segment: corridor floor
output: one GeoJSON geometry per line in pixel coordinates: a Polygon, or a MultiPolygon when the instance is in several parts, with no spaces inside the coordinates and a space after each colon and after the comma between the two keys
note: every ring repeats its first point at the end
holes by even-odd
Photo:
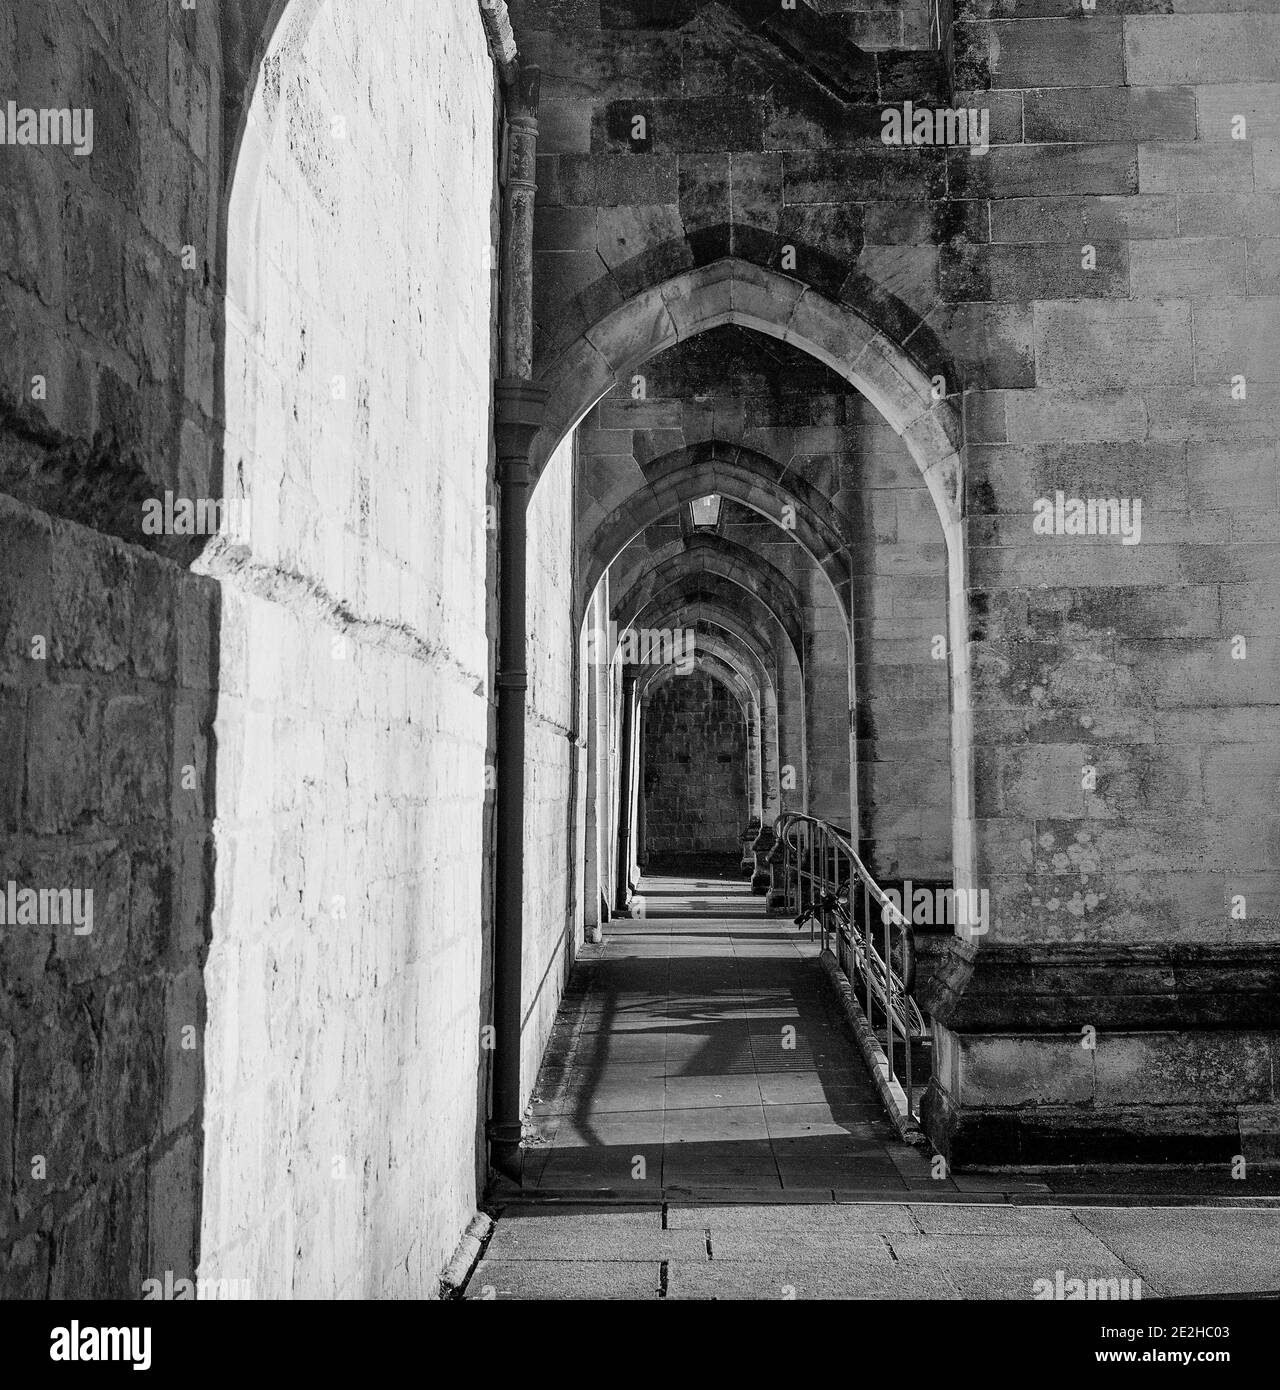
{"type": "Polygon", "coordinates": [[[1245,1189],[1225,1176],[1183,1171],[1021,1175],[995,1173],[933,1178],[929,1151],[902,1144],[885,1118],[855,1047],[824,1000],[814,959],[819,948],[785,918],[765,918],[762,901],[738,882],[673,876],[643,883],[644,917],[612,923],[604,943],[581,953],[536,1088],[524,1188],[495,1202],[496,1221],[459,1295],[467,1299],[705,1299],[836,1298],[1029,1299],[1061,1278],[1115,1280],[1127,1299],[1230,1293],[1280,1297],[1280,1188],[1260,1173],[1245,1189]]]}
{"type": "Polygon", "coordinates": [[[888,1193],[955,1185],[931,1178],[928,1155],[899,1141],[884,1112],[846,1027],[828,1007],[814,962],[819,948],[787,918],[769,918],[745,882],[675,877],[647,879],[640,888],[644,916],[611,922],[604,943],[580,954],[535,1091],[524,1188],[533,1195],[704,1196],[710,1199],[808,1193],[828,1202],[841,1192],[888,1193]]]}

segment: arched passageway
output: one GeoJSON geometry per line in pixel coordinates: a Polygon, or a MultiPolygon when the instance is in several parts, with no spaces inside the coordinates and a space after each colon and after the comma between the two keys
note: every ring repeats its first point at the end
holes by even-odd
{"type": "MultiPolygon", "coordinates": [[[[88,107],[8,116],[0,178],[0,819],[9,877],[0,934],[0,1280],[3,1296],[133,1298],[160,1273],[249,1283],[260,1297],[430,1296],[488,1184],[522,1180],[522,1121],[566,1019],[602,1071],[662,1063],[661,1076],[619,1075],[614,1095],[662,1117],[660,1176],[706,1177],[695,1110],[744,1090],[755,1113],[720,1156],[786,1187],[804,1177],[777,1107],[842,1101],[817,1049],[801,1065],[773,1045],[787,1027],[830,1041],[803,988],[804,946],[743,878],[646,881],[647,774],[668,752],[652,719],[700,681],[745,733],[729,752],[744,874],[768,883],[775,818],[796,809],[843,821],[878,878],[990,891],[989,935],[943,935],[926,997],[942,1054],[925,1120],[951,1163],[1198,1162],[1240,1191],[1275,1154],[1277,998],[1276,705],[1274,268],[1266,235],[1274,152],[1256,111],[1280,41],[1272,0],[1235,0],[1219,14],[1131,14],[1098,23],[959,16],[914,1],[871,15],[834,0],[574,0],[227,0],[201,5],[43,0],[3,29],[16,96],[80,74],[88,107]],[[881,103],[948,101],[990,83],[990,155],[880,141],[881,103]],[[94,895],[93,931],[64,931],[63,894],[94,895]],[[1129,519],[1080,536],[1073,499],[1129,519]],[[97,149],[73,134],[97,106],[97,149]]],[[[572,1070],[550,1115],[592,1137],[611,1185],[630,1191],[634,1130],[602,1123],[572,1070]]],[[[716,720],[706,715],[681,756],[720,767],[716,720]]],[[[706,796],[678,833],[730,822],[706,796]]]]}
{"type": "Polygon", "coordinates": [[[640,695],[641,731],[641,763],[638,771],[641,817],[636,837],[637,859],[647,872],[693,857],[720,861],[726,876],[739,870],[741,832],[754,810],[758,816],[759,778],[759,730],[757,705],[735,674],[710,656],[700,656],[691,670],[667,673],[649,683],[640,695]]]}
{"type": "MultiPolygon", "coordinates": [[[[877,745],[874,717],[891,694],[876,666],[885,647],[884,593],[876,593],[877,549],[894,547],[943,577],[937,615],[945,657],[964,619],[956,425],[911,361],[847,309],[754,266],[727,261],[660,286],[615,311],[541,369],[547,407],[529,458],[562,485],[574,461],[579,564],[575,610],[592,642],[590,693],[580,705],[588,838],[595,843],[583,896],[595,973],[618,945],[627,959],[665,960],[666,1044],[672,1045],[671,1019],[736,929],[698,931],[709,902],[660,872],[678,873],[680,854],[705,880],[700,889],[729,893],[764,892],[772,823],[785,805],[857,827],[861,788],[879,847],[930,837],[946,878],[955,869],[951,817],[971,804],[971,791],[920,785],[915,794],[951,805],[946,824],[920,828],[921,801],[909,800],[918,825],[885,829],[884,778],[859,765],[859,758],[909,757],[877,745]],[[817,432],[796,427],[794,402],[746,407],[772,432],[748,443],[741,417],[723,437],[715,414],[709,436],[691,445],[699,410],[719,410],[718,382],[707,354],[666,364],[685,342],[733,324],[740,337],[725,349],[749,355],[751,335],[772,337],[832,369],[827,392],[862,393],[882,412],[914,484],[897,472],[885,494],[900,520],[886,526],[870,483],[871,451],[851,429],[838,464],[809,458],[817,432]],[[928,499],[933,531],[918,526],[911,487],[928,499]]],[[[617,1180],[602,1124],[580,1118],[536,1181],[556,1191],[580,1162],[605,1169],[593,1181],[617,1180]]],[[[964,658],[931,696],[944,718],[943,760],[951,734],[948,693],[966,709],[964,658]]],[[[597,1007],[628,1011],[629,966],[620,962],[597,1007]]],[[[600,1020],[591,1029],[605,1073],[626,1037],[600,1020]]],[[[663,1085],[668,1098],[692,1080],[683,1062],[669,1059],[663,1085]]],[[[756,943],[762,954],[788,949],[783,931],[756,943]]],[[[552,1127],[565,1117],[556,1104],[535,1103],[552,1127]]],[[[911,869],[915,848],[897,851],[892,867],[911,869]]],[[[785,993],[800,987],[778,959],[785,993]]],[[[914,644],[918,631],[905,619],[897,630],[914,644]]],[[[727,1061],[694,1063],[720,1077],[727,1061]]],[[[539,483],[529,523],[539,526],[539,483]]],[[[538,1093],[559,1083],[544,1074],[538,1093]]]]}
{"type": "MultiPolygon", "coordinates": [[[[945,547],[946,609],[940,649],[948,670],[950,869],[958,885],[972,881],[972,760],[968,750],[970,734],[967,604],[963,532],[960,522],[960,428],[949,400],[938,399],[930,379],[906,354],[847,305],[833,303],[813,289],[749,263],[729,258],[658,284],[609,314],[543,367],[540,380],[547,393],[544,422],[530,452],[534,470],[603,397],[630,395],[642,364],[690,338],[733,324],[801,348],[869,399],[905,445],[930,493],[945,547]]],[[[678,459],[665,479],[662,470],[638,471],[624,494],[586,513],[593,540],[586,576],[595,576],[609,551],[668,509],[670,500],[696,489],[718,487],[714,452],[693,460],[678,459]],[[683,471],[692,479],[683,493],[674,479],[683,471]]],[[[831,579],[842,589],[841,557],[849,558],[838,527],[824,528],[801,479],[793,497],[779,487],[765,504],[773,512],[789,505],[806,519],[810,549],[823,564],[836,564],[831,579]]],[[[725,491],[750,498],[749,486],[729,468],[725,491]]],[[[850,706],[856,706],[857,649],[851,641],[850,706]]],[[[850,792],[850,820],[857,821],[857,788],[850,792]]]]}

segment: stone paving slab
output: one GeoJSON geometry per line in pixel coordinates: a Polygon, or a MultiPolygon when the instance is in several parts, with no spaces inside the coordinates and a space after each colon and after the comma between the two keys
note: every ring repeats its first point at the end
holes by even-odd
{"type": "Polygon", "coordinates": [[[921,1271],[896,1265],[887,1256],[883,1262],[860,1266],[796,1260],[690,1264],[678,1261],[668,1268],[666,1299],[676,1300],[772,1300],[789,1301],[871,1299],[877,1300],[910,1299],[957,1300],[960,1296],[953,1286],[921,1271]]]}
{"type": "Polygon", "coordinates": [[[784,1207],[692,1206],[670,1205],[667,1212],[668,1227],[673,1230],[714,1230],[719,1234],[769,1238],[795,1230],[798,1222],[835,1232],[888,1233],[916,1234],[920,1230],[910,1207],[897,1205],[872,1206],[868,1205],[826,1208],[784,1207]]]}
{"type": "Polygon", "coordinates": [[[661,1208],[630,1210],[557,1211],[553,1219],[546,1219],[545,1209],[513,1213],[498,1223],[485,1254],[486,1261],[580,1261],[585,1253],[594,1261],[659,1261],[675,1258],[706,1258],[706,1236],[704,1230],[692,1228],[663,1229],[661,1208]]]}
{"type": "Polygon", "coordinates": [[[762,901],[740,882],[655,879],[644,882],[648,917],[611,923],[601,946],[585,948],[572,976],[534,1092],[525,1171],[525,1188],[555,1196],[594,1191],[640,1195],[697,1190],[744,1193],[818,1191],[828,1200],[838,1188],[905,1193],[912,1178],[929,1176],[919,1157],[893,1130],[843,1021],[829,1009],[816,969],[817,947],[804,936],[764,916],[762,901]]]}
{"type": "MultiPolygon", "coordinates": [[[[918,1205],[913,1202],[908,1209],[917,1231],[926,1236],[962,1236],[971,1235],[1030,1236],[1050,1235],[1071,1229],[1071,1218],[1078,1215],[1055,1208],[984,1205],[975,1203],[963,1205],[925,1204],[918,1205]]],[[[1088,1226],[1081,1226],[1082,1232],[1088,1230],[1088,1226]]]]}
{"type": "Polygon", "coordinates": [[[1233,1209],[1159,1208],[1085,1209],[1075,1211],[1078,1219],[1143,1278],[1145,1288],[1171,1296],[1191,1296],[1209,1287],[1226,1292],[1280,1292],[1280,1212],[1233,1209]]]}
{"type": "Polygon", "coordinates": [[[468,1301],[499,1300],[562,1300],[569,1301],[657,1299],[660,1295],[662,1274],[660,1262],[551,1261],[492,1261],[485,1259],[478,1265],[463,1295],[468,1301]]]}
{"type": "Polygon", "coordinates": [[[495,1296],[523,1297],[808,1298],[913,1298],[1027,1300],[1062,1280],[1098,1281],[1113,1296],[1150,1299],[1280,1291],[1280,1211],[1242,1208],[1018,1207],[968,1203],[819,1203],[724,1204],[704,1202],[600,1209],[528,1204],[502,1214],[484,1259],[473,1277],[506,1289],[495,1296]],[[544,1292],[547,1281],[561,1280],[554,1293],[544,1292]]]}

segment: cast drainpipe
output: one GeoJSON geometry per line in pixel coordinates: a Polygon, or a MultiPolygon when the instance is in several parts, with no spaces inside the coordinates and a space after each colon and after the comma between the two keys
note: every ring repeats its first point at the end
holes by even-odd
{"type": "Polygon", "coordinates": [[[619,915],[625,915],[631,895],[630,879],[632,806],[634,795],[634,728],[637,676],[632,668],[624,668],[622,691],[622,723],[619,742],[620,754],[619,823],[617,853],[617,874],[615,906],[619,915]]]}
{"type": "Polygon", "coordinates": [[[526,695],[526,536],[527,508],[533,482],[529,461],[530,448],[542,422],[546,390],[532,383],[533,347],[532,275],[539,69],[519,68],[507,89],[501,235],[501,377],[495,385],[495,431],[499,493],[499,644],[497,677],[497,729],[494,964],[494,1048],[492,1098],[488,1130],[491,1168],[518,1184],[522,1177],[521,1043],[523,1016],[524,779],[526,695]]]}

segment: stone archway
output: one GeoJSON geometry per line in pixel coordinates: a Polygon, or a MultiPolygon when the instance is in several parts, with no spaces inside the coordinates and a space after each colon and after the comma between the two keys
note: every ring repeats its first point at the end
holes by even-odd
{"type": "Polygon", "coordinates": [[[711,443],[694,451],[681,449],[645,468],[645,482],[601,516],[580,543],[580,553],[586,562],[579,583],[579,608],[628,543],[650,525],[701,496],[714,493],[738,502],[780,526],[784,507],[792,508],[792,525],[782,529],[823,569],[848,620],[850,616],[851,590],[848,552],[854,541],[841,529],[839,517],[826,499],[800,477],[757,450],[711,443]]]}
{"type": "Polygon", "coordinates": [[[836,303],[794,279],[734,258],[727,258],[653,286],[601,319],[547,366],[537,380],[547,393],[544,421],[531,449],[531,464],[537,473],[558,443],[610,389],[625,382],[632,371],[649,358],[691,336],[730,323],[790,342],[817,358],[860,390],[905,441],[930,489],[950,545],[960,520],[960,420],[950,399],[935,399],[931,380],[905,351],[846,305],[836,303]]]}
{"type": "MultiPolygon", "coordinates": [[[[962,422],[954,399],[935,396],[932,379],[907,351],[848,305],[836,302],[798,281],[730,256],[650,287],[603,317],[546,364],[537,381],[544,400],[540,425],[529,450],[529,462],[535,478],[563,439],[612,388],[626,385],[643,362],[689,337],[729,323],[790,342],[820,360],[865,395],[906,444],[930,492],[946,539],[951,722],[951,826],[953,880],[959,888],[974,884],[974,806],[966,551],[963,527],[962,422]]],[[[854,686],[851,647],[850,690],[854,686]]]]}
{"type": "Polygon", "coordinates": [[[764,575],[754,585],[743,580],[752,577],[745,566],[728,563],[713,555],[704,555],[705,565],[681,555],[659,566],[614,603],[612,615],[620,630],[642,622],[648,609],[669,604],[672,594],[693,592],[717,597],[731,610],[734,602],[758,604],[783,631],[802,668],[804,664],[804,639],[803,610],[799,595],[781,575],[779,584],[769,583],[764,575]]]}
{"type": "Polygon", "coordinates": [[[659,853],[680,855],[699,851],[732,852],[738,865],[743,825],[761,815],[761,708],[758,695],[731,661],[702,649],[687,669],[668,666],[647,673],[638,684],[641,758],[640,780],[641,830],[635,839],[638,860],[652,847],[650,809],[655,793],[665,810],[659,853]],[[689,743],[690,733],[680,725],[693,713],[697,727],[696,748],[689,743]],[[726,692],[736,716],[726,720],[726,701],[716,691],[726,692]],[[715,844],[698,840],[709,833],[715,844]]]}
{"type": "MultiPolygon", "coordinates": [[[[756,712],[757,721],[753,749],[754,763],[754,783],[752,795],[752,814],[758,823],[772,825],[779,811],[779,773],[778,706],[775,680],[758,655],[745,641],[733,639],[726,629],[707,630],[711,625],[704,622],[696,632],[695,642],[699,660],[705,655],[718,661],[740,682],[756,712]]],[[[640,686],[642,700],[646,690],[658,677],[656,670],[640,686]]],[[[660,614],[657,621],[663,623],[664,617],[660,614]]]]}
{"type": "Polygon", "coordinates": [[[767,677],[765,688],[773,691],[772,707],[776,721],[780,789],[796,792],[799,801],[792,809],[808,809],[809,780],[808,731],[809,720],[808,699],[805,686],[802,644],[797,646],[793,634],[759,597],[722,579],[692,569],[650,599],[637,615],[640,620],[657,626],[702,625],[725,635],[725,639],[733,649],[749,653],[767,677]],[[790,768],[789,787],[781,788],[783,767],[790,768]]]}

